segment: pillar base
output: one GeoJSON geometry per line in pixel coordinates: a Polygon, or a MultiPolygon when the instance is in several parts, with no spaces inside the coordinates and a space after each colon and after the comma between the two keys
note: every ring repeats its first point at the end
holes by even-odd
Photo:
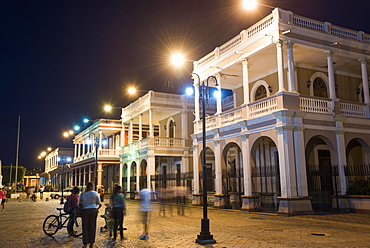
{"type": "Polygon", "coordinates": [[[261,202],[259,197],[258,196],[248,195],[243,195],[241,196],[242,200],[242,206],[241,210],[253,212],[256,212],[261,211],[261,202]]]}
{"type": "Polygon", "coordinates": [[[214,203],[213,207],[216,208],[225,208],[227,204],[226,205],[226,200],[227,200],[225,195],[223,194],[214,194],[215,200],[214,198],[214,203]]]}
{"type": "Polygon", "coordinates": [[[126,194],[126,199],[130,199],[131,200],[135,199],[135,192],[133,191],[127,191],[126,194]]]}
{"type": "Polygon", "coordinates": [[[314,214],[312,207],[311,201],[311,197],[278,197],[279,202],[279,206],[278,215],[287,216],[301,215],[305,215],[314,214]]]}
{"type": "Polygon", "coordinates": [[[201,206],[202,204],[202,194],[200,193],[195,193],[193,194],[192,195],[192,205],[201,206]]]}

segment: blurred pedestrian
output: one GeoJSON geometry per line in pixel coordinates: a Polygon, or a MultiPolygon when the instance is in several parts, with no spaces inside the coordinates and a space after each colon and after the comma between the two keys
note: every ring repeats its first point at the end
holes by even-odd
{"type": "Polygon", "coordinates": [[[1,188],[0,191],[1,208],[1,211],[4,211],[5,204],[6,200],[6,196],[7,192],[5,189],[1,188]]]}
{"type": "Polygon", "coordinates": [[[96,233],[96,224],[98,213],[99,208],[100,209],[101,205],[99,196],[97,192],[93,190],[94,186],[92,182],[88,182],[86,187],[86,191],[81,194],[79,198],[79,205],[82,210],[82,217],[83,239],[83,244],[85,248],[86,248],[89,243],[91,248],[94,246],[96,233]]]}
{"type": "Polygon", "coordinates": [[[122,190],[121,186],[116,185],[118,186],[115,186],[111,198],[112,213],[114,221],[113,232],[113,241],[115,241],[117,237],[117,229],[120,230],[120,236],[121,240],[124,239],[123,230],[123,222],[124,216],[126,213],[126,207],[125,200],[124,196],[121,191],[122,190]]]}
{"type": "Polygon", "coordinates": [[[140,205],[139,207],[142,214],[143,233],[140,237],[140,240],[148,240],[149,238],[148,232],[149,226],[149,211],[151,210],[150,207],[150,191],[147,189],[142,189],[140,192],[140,205]]]}
{"type": "Polygon", "coordinates": [[[100,193],[100,198],[101,202],[104,202],[104,192],[105,194],[104,186],[101,186],[100,193]]]}

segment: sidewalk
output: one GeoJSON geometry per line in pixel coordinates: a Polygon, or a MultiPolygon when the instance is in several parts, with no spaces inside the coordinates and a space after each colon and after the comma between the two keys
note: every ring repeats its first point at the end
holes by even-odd
{"type": "MultiPolygon", "coordinates": [[[[217,243],[212,245],[201,246],[194,242],[200,231],[200,223],[202,216],[202,208],[190,206],[185,207],[185,216],[177,215],[176,207],[172,205],[172,217],[171,213],[171,206],[167,206],[165,212],[166,216],[159,215],[159,205],[154,202],[149,233],[150,239],[146,241],[139,240],[139,236],[142,232],[142,226],[136,201],[127,201],[128,213],[123,224],[127,229],[125,233],[125,240],[113,242],[108,239],[108,233],[97,232],[97,238],[96,247],[220,247],[328,247],[370,247],[370,215],[360,214],[341,214],[306,216],[282,217],[274,214],[252,213],[233,210],[216,210],[209,207],[210,231],[217,243]]],[[[69,236],[66,229],[60,230],[52,237],[46,236],[42,230],[42,224],[46,216],[53,213],[57,214],[56,207],[61,207],[59,200],[52,200],[48,201],[42,200],[35,202],[26,199],[21,202],[10,200],[5,206],[5,211],[0,213],[0,239],[4,248],[12,247],[82,247],[82,239],[69,236]]],[[[105,225],[103,218],[98,217],[98,228],[105,225]]],[[[102,208],[99,215],[104,213],[104,208],[102,208]]]]}

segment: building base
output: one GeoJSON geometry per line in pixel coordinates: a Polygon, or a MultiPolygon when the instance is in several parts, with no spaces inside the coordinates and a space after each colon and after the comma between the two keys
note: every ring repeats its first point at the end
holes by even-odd
{"type": "Polygon", "coordinates": [[[242,195],[241,197],[242,201],[242,205],[241,210],[253,212],[261,211],[261,202],[259,197],[258,196],[246,195],[242,195]]]}
{"type": "Polygon", "coordinates": [[[226,201],[227,199],[225,195],[223,194],[214,194],[214,203],[213,207],[216,208],[225,208],[227,206],[226,201]]]}
{"type": "Polygon", "coordinates": [[[202,204],[202,194],[200,193],[195,193],[193,194],[192,195],[192,205],[201,206],[202,204]]]}
{"type": "Polygon", "coordinates": [[[311,201],[311,197],[278,197],[279,202],[279,206],[278,215],[286,216],[303,215],[314,214],[312,207],[311,201]]]}

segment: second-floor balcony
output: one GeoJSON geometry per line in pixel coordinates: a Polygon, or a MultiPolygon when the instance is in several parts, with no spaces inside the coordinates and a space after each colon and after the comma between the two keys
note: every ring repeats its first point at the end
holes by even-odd
{"type": "MultiPolygon", "coordinates": [[[[299,96],[298,99],[299,105],[287,109],[283,102],[282,96],[273,96],[250,104],[246,106],[236,108],[223,112],[219,115],[215,115],[206,117],[206,130],[222,127],[238,123],[242,120],[249,120],[263,116],[268,115],[280,110],[292,110],[305,112],[309,113],[337,115],[359,118],[368,118],[368,114],[366,108],[366,104],[356,102],[342,101],[341,100],[335,101],[329,99],[309,96],[299,96]]],[[[196,123],[195,132],[202,132],[202,120],[198,120],[196,123]]]]}
{"type": "MultiPolygon", "coordinates": [[[[119,157],[121,150],[119,149],[98,149],[98,159],[107,158],[116,159],[114,158],[119,159],[119,157]]],[[[93,151],[89,152],[75,158],[74,159],[74,163],[82,161],[90,158],[94,158],[96,157],[96,153],[94,149],[93,151]]]]}
{"type": "Polygon", "coordinates": [[[148,148],[152,147],[161,148],[169,148],[167,149],[176,148],[184,148],[186,145],[186,139],[178,138],[157,137],[150,137],[145,139],[138,141],[132,143],[124,146],[123,147],[120,152],[124,154],[124,153],[128,153],[130,152],[148,148]]]}

